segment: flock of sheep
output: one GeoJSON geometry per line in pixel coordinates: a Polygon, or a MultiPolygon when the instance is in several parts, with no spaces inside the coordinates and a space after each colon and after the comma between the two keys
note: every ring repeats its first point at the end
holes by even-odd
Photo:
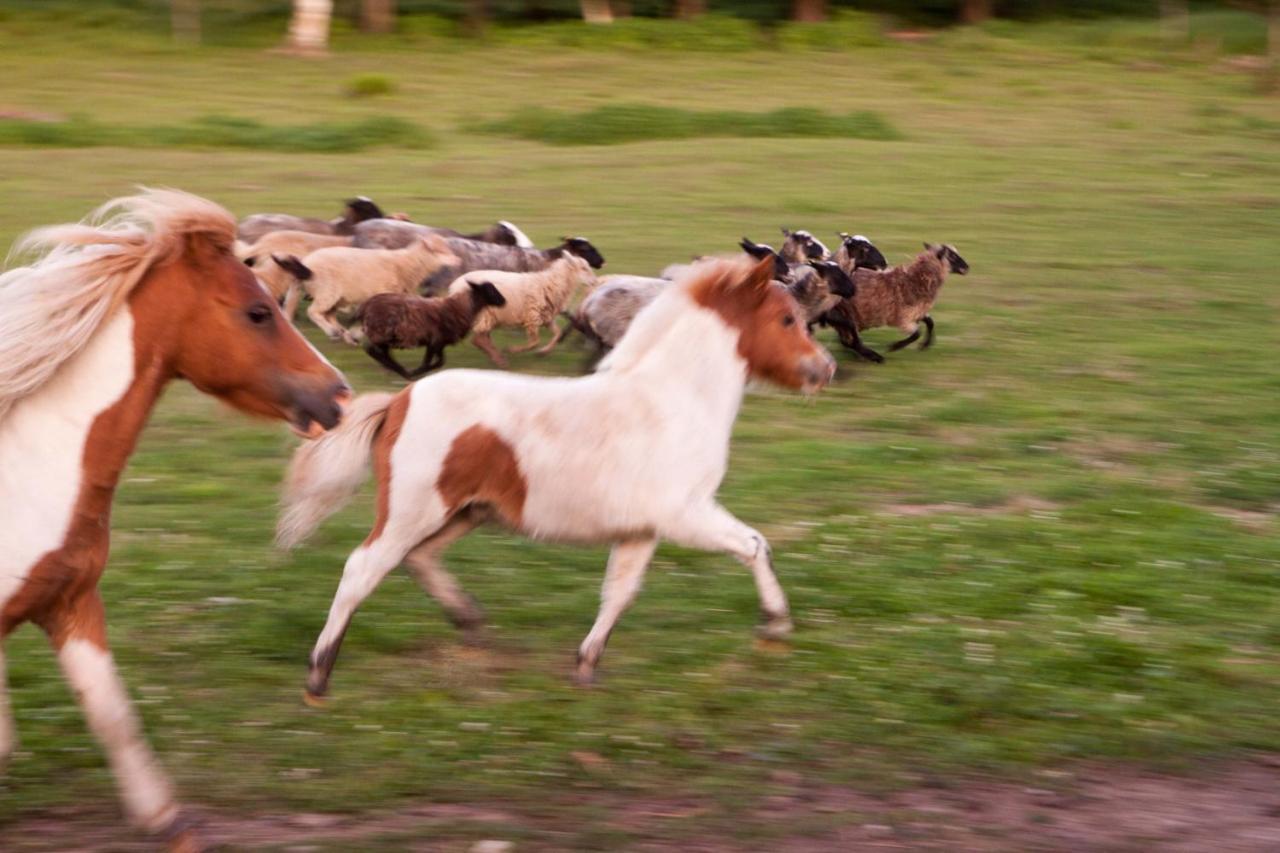
{"type": "MultiPolygon", "coordinates": [[[[539,250],[518,227],[505,220],[474,234],[414,223],[402,214],[385,214],[372,200],[362,197],[348,201],[343,215],[330,221],[280,214],[255,214],[240,222],[236,252],[293,318],[302,296],[310,300],[306,315],[332,339],[363,347],[382,366],[412,380],[445,364],[444,349],[469,335],[497,366],[507,362],[490,338],[494,328],[524,328],[528,342],[508,351],[523,352],[539,346],[544,327],[553,335],[540,352],[550,352],[570,330],[578,330],[602,351],[615,347],[638,312],[692,264],[672,264],[657,277],[594,274],[606,261],[585,237],[568,237],[554,248],[539,250]],[[395,360],[392,350],[424,348],[422,364],[410,371],[395,360]],[[572,312],[568,307],[584,292],[585,296],[572,312]]],[[[808,231],[784,231],[781,249],[743,239],[739,248],[757,259],[773,258],[777,283],[787,288],[804,312],[809,326],[832,326],[843,345],[877,364],[884,358],[861,341],[860,331],[895,326],[907,335],[890,346],[895,351],[917,340],[925,327],[924,349],[934,341],[934,322],[929,313],[948,273],[965,274],[969,266],[952,246],[929,244],[910,262],[890,269],[880,251],[865,236],[840,233],[841,243],[834,255],[808,231]]]]}

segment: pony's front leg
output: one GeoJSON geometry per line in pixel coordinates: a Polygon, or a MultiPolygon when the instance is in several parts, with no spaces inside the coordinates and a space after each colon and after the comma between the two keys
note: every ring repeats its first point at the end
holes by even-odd
{"type": "Polygon", "coordinates": [[[453,625],[462,631],[468,643],[476,641],[484,621],[484,614],[473,598],[462,589],[453,576],[441,564],[442,553],[452,544],[475,529],[482,519],[472,511],[464,509],[436,533],[419,543],[404,559],[405,564],[425,591],[441,604],[453,625]]]}
{"type": "Polygon", "coordinates": [[[720,505],[714,502],[698,510],[689,511],[674,529],[661,531],[661,536],[681,545],[702,550],[726,552],[734,556],[752,571],[759,595],[764,621],[758,630],[762,636],[769,639],[780,639],[791,633],[793,628],[787,600],[773,570],[771,553],[767,540],[757,531],[737,519],[720,505]]]}
{"type": "Polygon", "coordinates": [[[0,642],[0,773],[4,770],[8,760],[16,746],[16,734],[8,698],[8,690],[5,669],[5,659],[2,639],[0,642]]]}
{"type": "Polygon", "coordinates": [[[618,618],[632,602],[640,589],[646,569],[656,548],[657,538],[648,538],[618,542],[611,551],[601,594],[601,604],[596,621],[578,651],[575,679],[582,684],[589,684],[594,678],[595,669],[618,618]]]}
{"type": "Polygon", "coordinates": [[[178,814],[170,783],[142,736],[140,726],[106,643],[105,614],[99,593],[95,589],[69,604],[53,623],[44,625],[56,647],[59,662],[69,683],[81,704],[90,728],[106,750],[126,811],[133,822],[152,832],[173,831],[178,814]]]}

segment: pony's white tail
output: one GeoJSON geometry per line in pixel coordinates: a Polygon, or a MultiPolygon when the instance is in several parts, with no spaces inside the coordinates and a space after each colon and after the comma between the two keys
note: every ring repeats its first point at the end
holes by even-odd
{"type": "Polygon", "coordinates": [[[289,549],[299,544],[312,534],[322,521],[343,507],[364,481],[369,465],[373,440],[382,424],[394,395],[387,393],[371,393],[357,397],[349,407],[340,425],[320,437],[304,444],[295,452],[286,475],[282,502],[283,510],[277,526],[276,542],[279,548],[289,549]]]}

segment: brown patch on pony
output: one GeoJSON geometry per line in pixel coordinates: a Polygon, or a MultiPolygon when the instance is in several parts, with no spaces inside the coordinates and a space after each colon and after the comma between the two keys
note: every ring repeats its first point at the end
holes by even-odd
{"type": "Polygon", "coordinates": [[[372,465],[377,485],[375,524],[363,543],[367,546],[379,538],[385,527],[390,511],[390,489],[392,473],[390,458],[391,452],[399,437],[408,412],[410,400],[410,386],[396,395],[389,404],[384,419],[374,439],[372,451],[372,465]]]}
{"type": "Polygon", "coordinates": [[[773,284],[774,262],[770,256],[757,263],[719,263],[690,285],[689,293],[696,303],[718,314],[727,325],[739,332],[738,353],[746,362],[750,375],[792,388],[802,388],[810,378],[805,366],[812,361],[825,359],[823,351],[808,334],[803,313],[793,297],[783,288],[773,284]]]}
{"type": "Polygon", "coordinates": [[[484,504],[492,507],[504,523],[514,528],[520,527],[527,491],[527,485],[512,447],[493,430],[478,424],[459,433],[451,444],[437,482],[437,487],[450,514],[472,504],[484,504]]]}

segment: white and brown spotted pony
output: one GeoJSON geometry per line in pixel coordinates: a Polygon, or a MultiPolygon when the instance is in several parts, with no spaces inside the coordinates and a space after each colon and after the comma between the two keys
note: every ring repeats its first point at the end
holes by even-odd
{"type": "MultiPolygon", "coordinates": [[[[88,223],[52,227],[30,234],[21,250],[45,250],[31,263],[0,275],[0,604],[0,641],[24,622],[34,622],[47,633],[90,726],[106,750],[130,818],[149,831],[175,833],[178,813],[169,781],[146,744],[108,647],[105,614],[97,583],[107,561],[111,504],[119,477],[165,384],[178,377],[246,412],[289,421],[301,433],[313,435],[337,425],[348,390],[340,374],[285,321],[271,297],[231,252],[236,226],[232,216],[212,202],[174,190],[153,190],[109,203],[88,223]]],[[[0,651],[0,764],[16,742],[3,682],[3,655],[0,651]]]]}
{"type": "Polygon", "coordinates": [[[787,600],[775,576],[766,539],[722,508],[715,496],[727,467],[730,435],[749,377],[811,392],[827,384],[835,362],[808,334],[798,306],[785,290],[772,284],[772,259],[710,262],[693,266],[687,278],[667,289],[637,316],[630,331],[594,374],[577,378],[544,378],[474,370],[445,371],[399,392],[358,397],[344,425],[296,452],[288,478],[279,541],[289,547],[305,537],[358,487],[370,456],[378,483],[376,519],[372,531],[348,559],[325,626],[312,652],[306,695],[314,700],[325,694],[342,638],[357,607],[392,569],[404,563],[460,628],[478,625],[479,610],[440,563],[445,548],[487,520],[536,539],[612,544],[598,618],[578,651],[577,679],[589,682],[615,622],[635,596],[659,540],[731,554],[752,570],[763,606],[765,635],[779,637],[791,631],[787,600]]]}

